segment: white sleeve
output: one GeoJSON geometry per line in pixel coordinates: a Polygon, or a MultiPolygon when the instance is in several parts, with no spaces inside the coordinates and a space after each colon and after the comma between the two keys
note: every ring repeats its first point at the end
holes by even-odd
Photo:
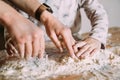
{"type": "Polygon", "coordinates": [[[106,44],[106,40],[108,29],[108,19],[107,14],[103,7],[98,1],[99,0],[81,0],[82,5],[81,6],[83,9],[84,7],[84,10],[91,23],[92,27],[90,34],[90,37],[92,37],[100,41],[101,41],[101,42],[104,46],[106,44]]]}

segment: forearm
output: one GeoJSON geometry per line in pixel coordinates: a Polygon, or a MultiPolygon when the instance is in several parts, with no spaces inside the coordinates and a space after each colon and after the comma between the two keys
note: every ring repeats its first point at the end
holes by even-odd
{"type": "Polygon", "coordinates": [[[34,17],[35,16],[35,12],[41,4],[39,4],[41,3],[37,1],[39,0],[8,0],[11,2],[22,10],[24,11],[30,15],[34,17]]]}
{"type": "Polygon", "coordinates": [[[87,15],[91,22],[92,30],[91,31],[91,35],[90,36],[100,41],[104,44],[106,43],[107,32],[108,28],[108,21],[107,14],[102,5],[96,0],[88,0],[88,2],[87,0],[83,6],[87,15]]]}
{"type": "MultiPolygon", "coordinates": [[[[11,2],[22,10],[29,14],[30,15],[34,17],[35,17],[36,10],[39,8],[42,3],[39,2],[41,1],[35,0],[8,0],[11,2]]],[[[39,18],[41,22],[45,25],[46,22],[47,24],[50,20],[49,19],[54,16],[50,15],[52,14],[47,11],[44,11],[40,16],[40,18],[39,18]]]]}
{"type": "Polygon", "coordinates": [[[3,1],[0,1],[0,22],[2,25],[6,25],[3,27],[7,27],[5,28],[9,29],[13,26],[9,26],[11,25],[15,22],[13,21],[16,21],[18,16],[20,16],[20,14],[18,14],[16,10],[15,10],[10,6],[3,1]]]}

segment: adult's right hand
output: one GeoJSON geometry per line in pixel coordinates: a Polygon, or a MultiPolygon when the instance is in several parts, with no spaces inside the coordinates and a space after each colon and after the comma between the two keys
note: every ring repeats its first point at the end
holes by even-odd
{"type": "Polygon", "coordinates": [[[75,45],[75,41],[73,37],[72,38],[72,34],[70,28],[67,27],[63,24],[56,18],[50,13],[46,11],[44,11],[41,16],[41,20],[44,24],[46,29],[46,31],[48,35],[54,43],[58,49],[62,52],[63,50],[61,42],[61,38],[62,40],[65,45],[65,46],[67,49],[69,53],[72,58],[76,58],[76,56],[75,56],[73,48],[72,47],[74,43],[75,45]]]}

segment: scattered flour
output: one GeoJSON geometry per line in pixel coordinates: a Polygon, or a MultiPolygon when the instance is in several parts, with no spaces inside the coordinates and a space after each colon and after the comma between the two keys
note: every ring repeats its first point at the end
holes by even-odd
{"type": "MultiPolygon", "coordinates": [[[[66,52],[62,54],[56,54],[55,49],[54,52],[52,52],[53,50],[48,51],[44,58],[42,59],[34,58],[30,58],[32,59],[25,61],[27,60],[22,59],[22,60],[16,57],[12,57],[6,58],[2,60],[1,59],[0,76],[0,80],[120,80],[120,46],[116,47],[114,47],[100,52],[95,54],[94,56],[86,58],[87,59],[79,60],[74,60],[66,54],[66,52]],[[69,75],[76,75],[78,76],[73,78],[75,79],[69,79],[65,78],[69,75]]],[[[7,54],[4,51],[0,53],[1,54],[7,54]]]]}

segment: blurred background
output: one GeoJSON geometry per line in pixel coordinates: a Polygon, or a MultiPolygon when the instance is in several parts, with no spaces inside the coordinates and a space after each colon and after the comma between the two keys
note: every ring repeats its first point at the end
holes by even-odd
{"type": "MultiPolygon", "coordinates": [[[[99,2],[103,5],[107,12],[109,20],[109,28],[112,27],[119,27],[120,29],[120,0],[99,0],[99,2]]],[[[82,14],[82,20],[83,18],[82,23],[82,28],[80,32],[79,31],[80,34],[85,32],[89,32],[90,30],[90,26],[91,28],[90,23],[85,14],[82,14]]],[[[3,29],[4,28],[0,27],[0,50],[3,49],[4,49],[4,41],[3,34],[4,36],[3,32],[4,34],[3,30],[3,29]]],[[[84,13],[83,9],[82,12],[83,13],[84,13]]]]}
{"type": "MultiPolygon", "coordinates": [[[[99,0],[99,1],[104,7],[107,12],[109,20],[109,27],[119,27],[120,29],[120,0],[99,0]]],[[[82,31],[81,29],[80,33],[88,32],[90,29],[90,23],[85,14],[81,14],[83,15],[82,18],[83,19],[82,22],[82,31]],[[84,26],[85,26],[85,27],[84,28],[84,26]]],[[[82,12],[83,13],[84,13],[83,9],[82,12]]]]}

